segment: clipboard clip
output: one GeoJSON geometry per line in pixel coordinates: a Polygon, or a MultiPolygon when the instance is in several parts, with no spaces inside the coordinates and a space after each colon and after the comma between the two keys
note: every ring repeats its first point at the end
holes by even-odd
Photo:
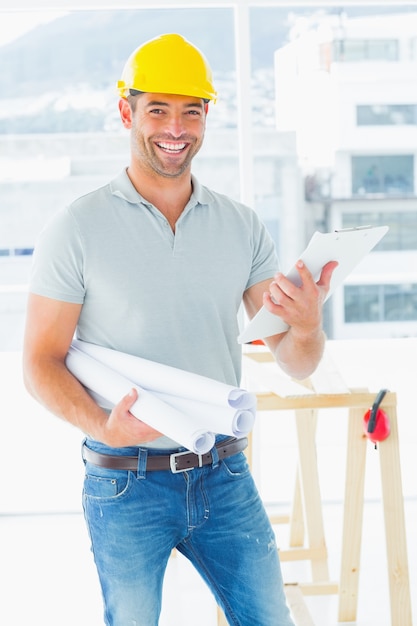
{"type": "Polygon", "coordinates": [[[364,226],[359,226],[346,228],[342,229],[335,229],[335,231],[333,232],[339,233],[356,231],[369,229],[374,227],[371,225],[362,225],[364,226]]]}

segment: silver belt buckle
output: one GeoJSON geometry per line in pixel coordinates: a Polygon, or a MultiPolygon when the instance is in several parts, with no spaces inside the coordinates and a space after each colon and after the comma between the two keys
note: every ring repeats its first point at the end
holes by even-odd
{"type": "MultiPolygon", "coordinates": [[[[195,468],[191,467],[180,469],[177,468],[177,457],[178,457],[195,453],[188,451],[182,451],[184,452],[172,453],[170,456],[170,468],[172,473],[180,473],[186,471],[192,470],[195,468]]],[[[202,467],[203,463],[202,454],[195,454],[198,458],[199,462],[198,467],[202,467]]]]}

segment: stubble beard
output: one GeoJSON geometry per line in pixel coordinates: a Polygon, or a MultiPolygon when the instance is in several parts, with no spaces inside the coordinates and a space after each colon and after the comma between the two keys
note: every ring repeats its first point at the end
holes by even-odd
{"type": "Polygon", "coordinates": [[[184,141],[190,144],[185,159],[178,163],[172,163],[170,168],[158,154],[158,148],[155,148],[154,141],[171,141],[173,139],[149,137],[147,141],[137,128],[132,127],[132,150],[139,160],[142,167],[151,173],[156,174],[165,178],[178,178],[185,172],[189,170],[193,159],[200,149],[202,144],[203,138],[198,142],[193,138],[184,138],[184,141]]]}

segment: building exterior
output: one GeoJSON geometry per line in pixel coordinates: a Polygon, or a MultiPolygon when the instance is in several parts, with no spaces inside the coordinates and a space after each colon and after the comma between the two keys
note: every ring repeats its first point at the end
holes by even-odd
{"type": "MultiPolygon", "coordinates": [[[[313,232],[373,224],[389,224],[390,231],[380,244],[354,271],[326,304],[326,332],[333,339],[417,336],[417,13],[348,19],[342,15],[319,15],[315,18],[296,22],[290,43],[276,52],[276,128],[256,126],[253,132],[253,168],[254,206],[269,229],[276,243],[283,271],[290,268],[313,232]]],[[[0,350],[20,349],[26,295],[25,291],[32,252],[39,230],[53,212],[76,197],[107,182],[128,160],[128,135],[113,128],[103,133],[0,135],[0,350]]],[[[204,184],[239,200],[241,188],[237,128],[210,127],[210,118],[205,143],[195,162],[194,172],[204,184]]]]}
{"type": "Polygon", "coordinates": [[[417,13],[403,15],[385,15],[348,19],[344,15],[319,17],[316,22],[298,22],[290,43],[276,52],[277,129],[296,132],[297,154],[305,176],[306,218],[310,229],[327,230],[386,224],[390,226],[389,233],[368,257],[362,261],[328,303],[330,335],[337,339],[417,336],[417,13]]]}
{"type": "MultiPolygon", "coordinates": [[[[4,165],[0,172],[0,219],[2,226],[0,230],[0,351],[21,350],[26,300],[26,290],[31,261],[31,255],[39,232],[48,218],[57,210],[79,196],[105,184],[129,162],[129,140],[127,132],[85,133],[0,136],[0,160],[4,165]]],[[[292,251],[292,257],[303,249],[304,237],[296,226],[300,223],[303,207],[303,182],[296,155],[294,133],[281,133],[273,129],[259,128],[253,134],[254,205],[270,231],[282,258],[292,251]],[[285,232],[280,228],[281,222],[286,223],[285,232]],[[281,217],[288,213],[288,218],[281,217]]],[[[202,183],[236,199],[240,197],[239,153],[236,129],[215,129],[208,130],[203,148],[195,159],[193,171],[202,183]]]]}

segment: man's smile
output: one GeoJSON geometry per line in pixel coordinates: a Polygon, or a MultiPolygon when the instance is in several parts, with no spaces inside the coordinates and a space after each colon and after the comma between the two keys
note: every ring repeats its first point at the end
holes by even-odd
{"type": "Polygon", "coordinates": [[[178,154],[182,152],[188,145],[187,143],[183,142],[178,143],[168,142],[156,142],[156,145],[162,150],[167,153],[172,154],[178,154]]]}

